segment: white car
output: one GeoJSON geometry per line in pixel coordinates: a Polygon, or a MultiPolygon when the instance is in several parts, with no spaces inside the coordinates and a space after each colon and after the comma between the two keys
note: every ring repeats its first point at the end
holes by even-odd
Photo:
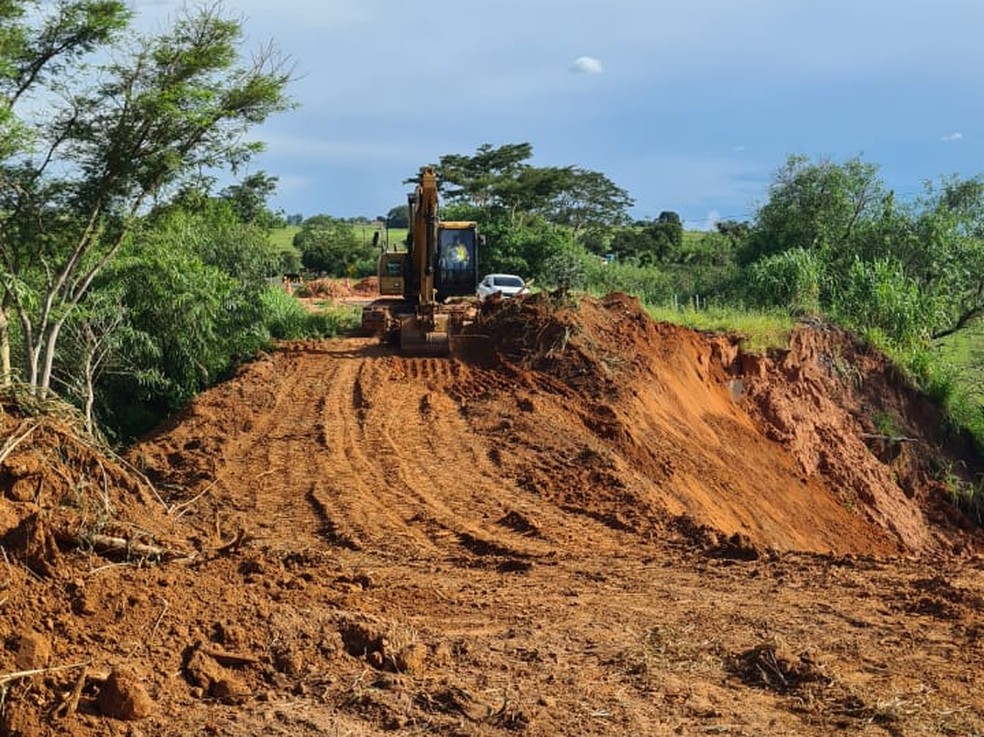
{"type": "Polygon", "coordinates": [[[476,293],[479,299],[483,300],[496,293],[500,293],[504,299],[529,292],[524,280],[519,276],[507,274],[490,274],[485,276],[479,284],[476,293]]]}

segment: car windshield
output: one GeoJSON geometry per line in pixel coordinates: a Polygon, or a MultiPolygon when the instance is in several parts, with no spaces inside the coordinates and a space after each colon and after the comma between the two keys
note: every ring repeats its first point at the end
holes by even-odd
{"type": "Polygon", "coordinates": [[[521,288],[525,285],[521,278],[513,276],[497,276],[493,278],[493,285],[499,287],[516,287],[521,288]]]}

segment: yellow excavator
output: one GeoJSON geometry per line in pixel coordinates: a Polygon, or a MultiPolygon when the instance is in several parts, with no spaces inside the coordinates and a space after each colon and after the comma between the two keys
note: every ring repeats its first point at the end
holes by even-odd
{"type": "Polygon", "coordinates": [[[449,302],[453,297],[474,296],[477,284],[479,235],[474,221],[441,221],[436,173],[432,167],[424,167],[414,192],[408,195],[409,227],[405,251],[382,251],[378,263],[379,298],[363,308],[362,327],[365,334],[379,336],[383,342],[398,344],[401,351],[409,355],[446,355],[450,353],[453,335],[459,330],[473,306],[465,302],[449,302]]]}

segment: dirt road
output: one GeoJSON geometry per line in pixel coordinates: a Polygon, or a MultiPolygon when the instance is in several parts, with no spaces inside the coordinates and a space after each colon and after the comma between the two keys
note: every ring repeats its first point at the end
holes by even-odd
{"type": "MultiPolygon", "coordinates": [[[[178,557],[155,564],[131,555],[130,563],[65,547],[51,550],[9,532],[4,543],[15,557],[0,595],[3,673],[86,662],[85,668],[2,682],[7,735],[183,734],[656,735],[667,734],[806,735],[830,734],[965,735],[984,733],[984,699],[974,686],[984,666],[984,580],[977,533],[939,506],[938,491],[913,447],[885,452],[865,446],[864,417],[879,409],[906,420],[926,410],[905,388],[890,387],[877,359],[828,331],[806,330],[787,354],[769,360],[741,355],[733,339],[649,323],[630,300],[615,297],[567,317],[524,315],[525,333],[480,324],[483,338],[455,359],[405,358],[362,338],[290,344],[245,368],[236,378],[198,398],[182,416],[134,449],[129,461],[152,479],[161,498],[113,487],[120,536],[138,529],[178,557]],[[867,395],[834,367],[833,355],[865,372],[867,395]],[[111,671],[134,689],[107,704],[111,671]]],[[[29,510],[57,529],[54,499],[17,500],[8,493],[0,507],[0,521],[21,534],[29,510]]]]}

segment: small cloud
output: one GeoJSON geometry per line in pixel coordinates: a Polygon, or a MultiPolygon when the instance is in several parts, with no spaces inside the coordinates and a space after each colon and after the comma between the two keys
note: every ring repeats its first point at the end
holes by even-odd
{"type": "Polygon", "coordinates": [[[738,145],[733,147],[733,152],[738,153],[740,153],[746,151],[746,146],[742,145],[738,145]]]}
{"type": "Polygon", "coordinates": [[[595,58],[588,56],[582,56],[575,60],[571,68],[571,71],[578,74],[600,74],[604,71],[601,61],[595,58]]]}
{"type": "Polygon", "coordinates": [[[941,141],[958,141],[963,138],[963,134],[959,132],[955,132],[941,137],[941,141]]]}

